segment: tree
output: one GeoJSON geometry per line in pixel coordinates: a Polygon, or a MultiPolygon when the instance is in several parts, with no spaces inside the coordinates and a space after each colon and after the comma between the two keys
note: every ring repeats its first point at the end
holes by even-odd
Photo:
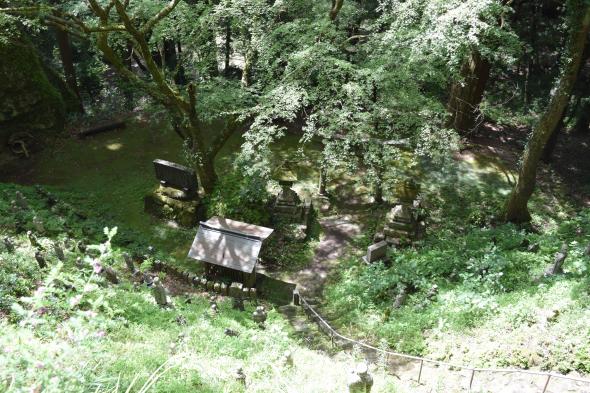
{"type": "Polygon", "coordinates": [[[529,221],[531,217],[528,208],[528,202],[535,188],[537,167],[547,141],[558,125],[570,98],[571,93],[575,83],[583,56],[584,49],[590,29],[590,4],[583,0],[570,0],[567,4],[569,13],[568,18],[570,29],[570,36],[567,48],[567,58],[548,106],[545,112],[534,129],[523,154],[518,179],[506,203],[503,214],[505,220],[518,223],[529,221]]]}
{"type": "Polygon", "coordinates": [[[464,135],[477,128],[477,119],[480,115],[479,108],[490,73],[490,64],[488,60],[482,57],[478,50],[473,50],[462,67],[460,73],[461,81],[455,82],[452,86],[448,105],[448,109],[450,114],[449,124],[459,133],[464,135]]]}
{"type": "Polygon", "coordinates": [[[505,7],[511,0],[503,0],[497,3],[492,2],[480,11],[480,15],[484,15],[496,7],[496,11],[491,14],[498,14],[498,29],[493,25],[490,15],[486,15],[490,26],[477,32],[482,41],[472,46],[460,70],[459,79],[453,83],[447,107],[450,114],[449,125],[460,134],[464,135],[477,129],[481,121],[480,105],[484,96],[484,92],[490,75],[491,65],[490,59],[483,55],[479,46],[486,46],[486,36],[492,36],[497,34],[497,29],[501,30],[505,28],[505,14],[509,9],[505,7]]]}
{"type": "MultiPolygon", "coordinates": [[[[0,9],[0,12],[22,15],[37,16],[43,19],[46,23],[68,33],[90,38],[107,61],[118,74],[150,96],[157,103],[165,108],[170,117],[174,130],[182,138],[194,157],[197,174],[206,193],[211,192],[217,180],[217,175],[214,168],[214,158],[234,130],[236,124],[234,119],[230,119],[211,141],[207,140],[204,130],[204,122],[197,110],[197,90],[194,83],[190,83],[185,87],[176,84],[173,78],[167,78],[165,61],[158,62],[153,53],[158,53],[151,40],[158,25],[172,14],[179,4],[181,0],[172,0],[163,8],[154,9],[154,4],[150,2],[143,9],[141,4],[130,7],[130,0],[112,0],[100,3],[96,0],[88,0],[87,14],[81,17],[55,7],[44,5],[0,9]],[[130,70],[121,52],[112,44],[116,38],[122,38],[131,44],[133,52],[137,57],[148,77],[144,78],[130,70]]],[[[187,12],[190,6],[185,4],[183,12],[187,12]]]]}

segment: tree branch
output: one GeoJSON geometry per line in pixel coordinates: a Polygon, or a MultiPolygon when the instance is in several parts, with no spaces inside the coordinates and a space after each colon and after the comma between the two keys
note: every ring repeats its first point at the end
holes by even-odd
{"type": "MultiPolygon", "coordinates": [[[[148,33],[154,26],[173,11],[176,6],[181,0],[171,0],[167,6],[165,7],[157,14],[145,23],[145,24],[141,29],[141,33],[144,34],[148,33]]],[[[114,0],[117,1],[119,0],[114,0]]]]}

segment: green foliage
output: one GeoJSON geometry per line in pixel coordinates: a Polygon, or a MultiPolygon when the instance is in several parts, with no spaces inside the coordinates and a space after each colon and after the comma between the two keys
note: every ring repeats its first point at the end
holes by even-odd
{"type": "Polygon", "coordinates": [[[208,207],[207,216],[218,216],[260,225],[267,225],[270,219],[269,210],[267,206],[270,199],[270,195],[267,190],[267,181],[264,177],[256,176],[247,176],[239,167],[234,169],[220,177],[218,182],[214,191],[208,198],[207,205],[208,207]]]}

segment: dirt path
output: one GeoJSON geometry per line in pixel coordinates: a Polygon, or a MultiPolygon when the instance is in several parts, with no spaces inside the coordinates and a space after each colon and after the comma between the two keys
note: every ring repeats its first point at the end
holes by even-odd
{"type": "Polygon", "coordinates": [[[330,272],[337,266],[339,258],[343,256],[352,238],[353,238],[361,233],[361,221],[358,215],[348,214],[323,217],[319,221],[323,231],[323,235],[316,250],[312,261],[306,268],[294,274],[290,279],[297,284],[301,293],[307,297],[312,298],[317,298],[321,296],[323,287],[330,272]]]}

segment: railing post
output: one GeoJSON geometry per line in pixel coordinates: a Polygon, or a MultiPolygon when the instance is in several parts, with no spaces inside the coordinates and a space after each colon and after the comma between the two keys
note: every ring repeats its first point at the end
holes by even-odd
{"type": "Polygon", "coordinates": [[[545,393],[548,386],[551,378],[551,374],[548,374],[547,379],[543,388],[542,393],[545,393]]]}
{"type": "Polygon", "coordinates": [[[421,358],[420,365],[418,379],[418,383],[420,383],[422,371],[423,369],[424,360],[422,359],[421,358]]]}
{"type": "Polygon", "coordinates": [[[475,373],[475,369],[472,369],[472,371],[469,384],[469,390],[471,391],[474,378],[475,373]]]}
{"type": "Polygon", "coordinates": [[[334,347],[334,332],[332,330],[330,331],[331,343],[332,347],[334,347]]]}

